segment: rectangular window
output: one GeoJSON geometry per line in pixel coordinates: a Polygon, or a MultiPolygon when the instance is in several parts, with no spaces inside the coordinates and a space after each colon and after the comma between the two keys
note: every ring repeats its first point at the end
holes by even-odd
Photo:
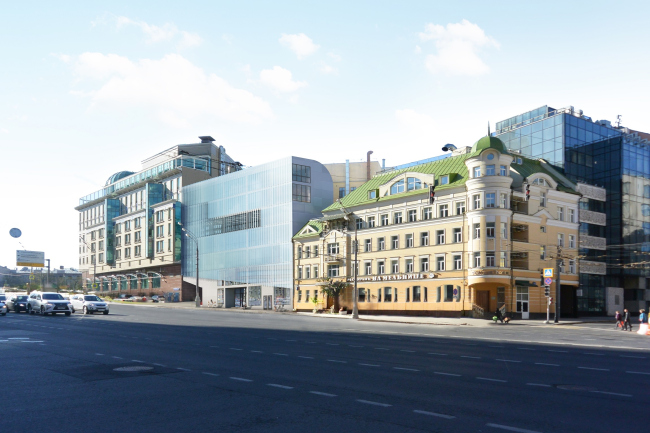
{"type": "Polygon", "coordinates": [[[481,172],[480,167],[474,167],[473,170],[473,177],[476,178],[481,176],[481,172]]]}
{"type": "Polygon", "coordinates": [[[443,301],[446,302],[452,302],[453,300],[453,285],[445,285],[444,287],[443,285],[444,291],[444,297],[443,301]]]}
{"type": "Polygon", "coordinates": [[[500,261],[499,266],[503,268],[507,267],[507,262],[506,253],[504,252],[500,252],[500,261]]]}
{"type": "Polygon", "coordinates": [[[141,228],[141,218],[135,218],[134,221],[135,222],[134,225],[136,229],[141,228]]]}
{"type": "Polygon", "coordinates": [[[439,271],[445,271],[445,257],[443,256],[437,256],[436,259],[436,270],[439,271]]]}
{"type": "Polygon", "coordinates": [[[465,213],[465,202],[463,201],[461,202],[456,202],[456,215],[461,215],[465,213]]]}
{"type": "Polygon", "coordinates": [[[545,193],[541,193],[540,196],[540,207],[546,207],[546,195],[545,193]]]}
{"type": "Polygon", "coordinates": [[[575,235],[569,235],[569,248],[575,248],[575,235]]]}
{"type": "Polygon", "coordinates": [[[319,251],[318,246],[314,246],[313,249],[313,257],[318,257],[319,255],[319,251]]]}
{"type": "Polygon", "coordinates": [[[396,249],[399,248],[399,237],[397,236],[392,236],[391,239],[391,247],[392,249],[396,249]]]}
{"type": "Polygon", "coordinates": [[[507,223],[502,223],[504,222],[500,223],[500,234],[502,239],[506,239],[508,238],[507,233],[507,223]]]}
{"type": "Polygon", "coordinates": [[[338,277],[339,275],[339,265],[328,265],[328,277],[332,278],[333,277],[338,277]]]}
{"type": "Polygon", "coordinates": [[[507,209],[507,194],[501,193],[500,196],[500,207],[505,209],[506,207],[507,209]]]}
{"type": "Polygon", "coordinates": [[[406,269],[406,273],[413,273],[414,271],[414,266],[413,259],[406,259],[405,261],[406,269]]]}
{"type": "Polygon", "coordinates": [[[293,196],[293,201],[311,203],[311,187],[307,185],[292,184],[293,193],[292,198],[293,196]]]}
{"type": "Polygon", "coordinates": [[[369,217],[367,218],[368,228],[374,228],[375,226],[375,217],[373,216],[374,217],[369,217]]]}
{"type": "Polygon", "coordinates": [[[356,229],[359,230],[363,229],[363,219],[360,218],[356,218],[356,229]]]}
{"type": "Polygon", "coordinates": [[[408,213],[408,220],[409,222],[413,222],[417,221],[417,210],[409,210],[408,213]]]}
{"type": "Polygon", "coordinates": [[[298,266],[298,273],[297,277],[298,279],[302,279],[303,277],[303,268],[302,266],[298,266]]]}
{"type": "Polygon", "coordinates": [[[314,265],[313,268],[313,278],[319,278],[319,269],[318,265],[314,265]]]}
{"type": "MultiPolygon", "coordinates": [[[[130,245],[131,243],[131,234],[129,233],[124,236],[125,241],[125,245],[130,245]]],[[[100,248],[101,246],[101,241],[100,243],[100,248]]]]}
{"type": "Polygon", "coordinates": [[[429,258],[427,257],[423,257],[421,258],[420,259],[420,272],[428,272],[429,270],[429,258]]]}
{"type": "Polygon", "coordinates": [[[306,290],[305,294],[306,294],[305,300],[306,302],[310,302],[311,301],[310,296],[310,290],[306,290]]]}
{"type": "Polygon", "coordinates": [[[368,199],[376,199],[377,197],[378,191],[379,190],[376,189],[368,191],[368,199]]]}
{"type": "Polygon", "coordinates": [[[493,252],[487,252],[486,255],[486,266],[489,267],[495,267],[495,253],[493,252]]]}
{"type": "Polygon", "coordinates": [[[388,224],[388,214],[383,214],[380,216],[381,220],[381,226],[387,226],[388,224]]]}
{"type": "Polygon", "coordinates": [[[423,210],[423,220],[428,220],[432,219],[433,215],[432,208],[430,207],[425,207],[423,210]]]}
{"type": "Polygon", "coordinates": [[[490,222],[486,223],[486,237],[489,238],[494,238],[495,236],[495,223],[493,222],[490,222]]]}
{"type": "Polygon", "coordinates": [[[540,230],[542,233],[546,233],[546,227],[544,226],[540,226],[540,230]]]}
{"type": "Polygon", "coordinates": [[[311,277],[311,267],[309,266],[305,266],[304,269],[304,278],[306,279],[310,279],[311,277]]]}
{"type": "Polygon", "coordinates": [[[412,302],[421,302],[421,287],[419,286],[413,286],[412,290],[413,296],[412,295],[413,299],[412,302]]]}
{"type": "Polygon", "coordinates": [[[115,256],[116,260],[121,260],[121,251],[122,251],[121,249],[117,249],[115,252],[115,256]]]}
{"type": "Polygon", "coordinates": [[[447,175],[445,175],[440,177],[440,181],[439,184],[441,185],[445,185],[449,183],[449,176],[447,175]]]}
{"type": "Polygon", "coordinates": [[[546,247],[544,246],[540,246],[540,258],[541,260],[545,260],[546,258],[546,247]]]}
{"type": "Polygon", "coordinates": [[[140,257],[141,255],[141,246],[139,245],[137,246],[135,246],[135,251],[134,249],[135,257],[140,257]]]}
{"type": "Polygon", "coordinates": [[[485,196],[485,207],[488,208],[494,208],[496,205],[495,200],[496,202],[496,194],[494,193],[486,193],[485,196]]]}
{"type": "Polygon", "coordinates": [[[480,239],[480,223],[477,223],[473,225],[474,231],[474,239],[480,239]]]}
{"type": "Polygon", "coordinates": [[[172,241],[173,240],[169,239],[167,241],[167,251],[170,252],[172,251],[172,241]]]}
{"type": "MultiPolygon", "coordinates": [[[[103,253],[99,253],[99,263],[103,263],[104,261],[104,255],[103,253]]],[[[93,255],[93,260],[92,260],[94,264],[94,257],[93,255]]]]}
{"type": "Polygon", "coordinates": [[[558,220],[560,221],[564,221],[564,207],[558,207],[557,210],[558,220]]]}
{"type": "Polygon", "coordinates": [[[302,255],[303,249],[303,247],[302,246],[298,246],[297,249],[297,257],[298,259],[302,259],[303,253],[302,255]]]}
{"type": "Polygon", "coordinates": [[[402,217],[402,213],[400,212],[395,212],[394,215],[394,224],[400,224],[403,222],[402,217]]]}
{"type": "Polygon", "coordinates": [[[377,273],[380,274],[380,275],[385,273],[385,264],[383,260],[381,260],[377,262],[377,273]]]}
{"type": "Polygon", "coordinates": [[[495,174],[495,165],[487,165],[486,168],[486,175],[489,176],[494,176],[495,174]]]}
{"type": "Polygon", "coordinates": [[[568,212],[569,222],[574,223],[576,222],[575,217],[575,210],[573,209],[569,209],[568,212]]]}
{"type": "Polygon", "coordinates": [[[454,264],[454,270],[461,270],[462,268],[462,256],[460,255],[455,255],[453,256],[454,264]]]}
{"type": "Polygon", "coordinates": [[[302,290],[298,290],[298,293],[297,302],[301,302],[302,300],[302,290]]]}
{"type": "Polygon", "coordinates": [[[305,258],[310,258],[310,256],[311,250],[309,246],[307,246],[304,248],[304,252],[305,258]]]}
{"type": "Polygon", "coordinates": [[[479,252],[475,252],[474,255],[474,267],[480,267],[481,265],[480,253],[479,252]]]}
{"type": "Polygon", "coordinates": [[[412,248],[414,245],[413,238],[413,234],[406,234],[405,237],[405,247],[408,248],[412,248]]]}
{"type": "Polygon", "coordinates": [[[366,302],[366,289],[364,288],[359,288],[358,291],[358,301],[361,302],[366,302]]]}
{"type": "Polygon", "coordinates": [[[459,243],[462,242],[462,229],[460,228],[455,228],[453,229],[454,237],[454,241],[455,243],[459,243]]]}
{"type": "Polygon", "coordinates": [[[385,287],[384,290],[384,302],[392,302],[392,288],[388,287],[385,287]]]}
{"type": "Polygon", "coordinates": [[[364,242],[364,251],[367,252],[371,252],[372,250],[372,246],[371,248],[372,242],[372,240],[370,239],[365,239],[364,242]]]}
{"type": "Polygon", "coordinates": [[[381,237],[382,238],[378,238],[378,251],[385,250],[385,238],[381,237]]]}
{"type": "Polygon", "coordinates": [[[473,195],[473,209],[480,209],[481,207],[481,200],[480,195],[476,194],[477,195],[473,195]]]}
{"type": "Polygon", "coordinates": [[[104,250],[104,241],[99,241],[99,250],[102,251],[104,250]]]}
{"type": "Polygon", "coordinates": [[[449,211],[448,206],[447,204],[443,204],[439,206],[439,215],[441,218],[448,217],[449,215],[449,211]]]}
{"type": "Polygon", "coordinates": [[[558,246],[560,247],[564,247],[564,234],[560,233],[558,235],[558,246]]]}
{"type": "Polygon", "coordinates": [[[428,246],[429,244],[429,233],[427,232],[421,232],[420,237],[420,246],[428,246]]]}
{"type": "Polygon", "coordinates": [[[338,198],[340,199],[344,197],[345,197],[345,189],[346,191],[345,187],[339,187],[339,194],[338,198]]]}
{"type": "Polygon", "coordinates": [[[365,262],[365,275],[371,275],[372,273],[372,262],[368,261],[369,262],[365,262]]]}
{"type": "Polygon", "coordinates": [[[445,231],[443,230],[437,230],[436,233],[436,242],[438,245],[443,244],[445,244],[445,231]]]}
{"type": "Polygon", "coordinates": [[[172,228],[171,223],[168,223],[168,228],[167,232],[168,234],[166,235],[171,236],[172,234],[172,228]]]}
{"type": "MultiPolygon", "coordinates": [[[[119,236],[115,238],[115,245],[117,246],[121,246],[121,236],[119,236]]],[[[94,243],[90,246],[93,247],[92,249],[91,247],[91,251],[94,251],[94,243]]]]}
{"type": "Polygon", "coordinates": [[[501,165],[500,168],[500,175],[503,176],[507,176],[507,169],[505,165],[501,165]]]}
{"type": "Polygon", "coordinates": [[[398,260],[391,260],[391,273],[395,274],[399,273],[399,264],[398,260]]]}
{"type": "Polygon", "coordinates": [[[569,260],[569,273],[574,274],[576,273],[576,264],[575,260],[569,260]]]}
{"type": "Polygon", "coordinates": [[[339,243],[328,243],[327,247],[328,249],[328,254],[331,255],[335,255],[339,254],[339,243]]]}
{"type": "Polygon", "coordinates": [[[311,167],[303,165],[296,164],[292,164],[292,171],[293,181],[301,182],[306,183],[311,183],[311,167]]]}

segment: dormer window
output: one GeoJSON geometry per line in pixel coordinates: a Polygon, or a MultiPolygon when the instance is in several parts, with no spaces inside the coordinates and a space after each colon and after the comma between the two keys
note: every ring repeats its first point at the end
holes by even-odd
{"type": "Polygon", "coordinates": [[[520,164],[521,166],[522,162],[522,158],[519,157],[516,159],[517,163],[518,164],[520,164]]]}
{"type": "Polygon", "coordinates": [[[404,181],[403,179],[399,181],[394,183],[391,187],[390,192],[391,195],[400,193],[404,192],[404,181]]]}
{"type": "Polygon", "coordinates": [[[439,185],[445,185],[449,183],[449,176],[447,175],[439,177],[441,178],[440,179],[439,185]]]}
{"type": "Polygon", "coordinates": [[[420,180],[419,178],[412,177],[408,177],[408,178],[400,180],[391,185],[390,190],[390,195],[398,194],[407,191],[420,190],[418,189],[426,188],[428,185],[420,180]]]}
{"type": "Polygon", "coordinates": [[[533,180],[533,184],[548,187],[550,187],[549,183],[544,179],[540,178],[533,180]]]}
{"type": "Polygon", "coordinates": [[[377,197],[377,190],[370,190],[368,193],[368,198],[371,199],[376,199],[377,197]]]}

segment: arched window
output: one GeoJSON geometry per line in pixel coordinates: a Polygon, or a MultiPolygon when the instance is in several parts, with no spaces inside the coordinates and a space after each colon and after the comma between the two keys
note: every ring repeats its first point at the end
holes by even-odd
{"type": "Polygon", "coordinates": [[[390,192],[391,195],[400,193],[404,192],[404,181],[403,179],[399,181],[394,183],[391,187],[390,192]]]}
{"type": "Polygon", "coordinates": [[[412,177],[407,177],[406,180],[402,179],[398,181],[391,185],[390,191],[390,195],[398,194],[407,191],[411,191],[418,190],[429,186],[418,178],[412,177]]]}

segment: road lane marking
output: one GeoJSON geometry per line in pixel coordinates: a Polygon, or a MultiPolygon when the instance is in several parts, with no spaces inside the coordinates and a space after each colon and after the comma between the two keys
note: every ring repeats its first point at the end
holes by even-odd
{"type": "Polygon", "coordinates": [[[305,343],[310,344],[316,344],[316,342],[312,341],[308,341],[305,343]]]}
{"type": "Polygon", "coordinates": [[[219,376],[219,374],[212,373],[208,372],[202,372],[203,374],[211,376],[219,376]]]}
{"type": "Polygon", "coordinates": [[[312,394],[329,397],[337,397],[337,395],[333,394],[316,391],[310,391],[311,395],[312,394]]]}
{"type": "Polygon", "coordinates": [[[400,350],[401,352],[414,353],[417,351],[411,350],[400,350]]]}
{"type": "Polygon", "coordinates": [[[192,370],[184,368],[177,367],[177,370],[185,371],[187,372],[191,372],[192,370]]]}
{"type": "Polygon", "coordinates": [[[284,389],[293,389],[293,387],[277,384],[267,384],[267,386],[269,386],[284,389]]]}
{"type": "Polygon", "coordinates": [[[231,350],[240,351],[244,349],[238,348],[228,348],[231,350]]]}
{"type": "Polygon", "coordinates": [[[631,374],[637,374],[646,375],[650,375],[650,372],[644,372],[630,371],[626,371],[626,373],[631,374]]]}
{"type": "Polygon", "coordinates": [[[514,432],[523,433],[539,433],[541,432],[531,430],[514,427],[496,424],[490,423],[489,422],[486,426],[514,432]]]}
{"type": "Polygon", "coordinates": [[[112,358],[119,359],[124,359],[122,357],[116,356],[112,356],[112,358]]]}
{"type": "Polygon", "coordinates": [[[287,342],[295,342],[298,340],[284,340],[287,342]]]}
{"type": "Polygon", "coordinates": [[[627,358],[644,359],[646,359],[646,357],[639,356],[623,355],[619,355],[620,357],[627,358]]]}
{"type": "Polygon", "coordinates": [[[546,387],[550,387],[552,386],[547,384],[531,383],[527,383],[525,384],[531,386],[546,387]]]}
{"type": "Polygon", "coordinates": [[[327,361],[329,362],[340,363],[347,363],[347,361],[343,361],[339,360],[328,359],[327,361]]]}
{"type": "Polygon", "coordinates": [[[578,369],[592,370],[599,371],[611,371],[608,369],[599,368],[587,367],[583,367],[579,366],[578,369]]]}
{"type": "Polygon", "coordinates": [[[145,363],[145,361],[137,360],[134,359],[130,361],[140,363],[145,363]]]}
{"type": "Polygon", "coordinates": [[[153,365],[162,367],[166,367],[165,365],[157,363],[153,363],[153,365]]]}
{"type": "Polygon", "coordinates": [[[414,413],[416,413],[431,416],[438,417],[446,419],[454,419],[455,417],[453,416],[436,413],[427,411],[417,410],[413,410],[414,413]]]}
{"type": "Polygon", "coordinates": [[[306,356],[298,356],[298,358],[309,359],[314,359],[314,357],[306,356]]]}
{"type": "Polygon", "coordinates": [[[363,366],[376,367],[380,367],[380,365],[372,364],[362,363],[357,364],[363,366]]]}
{"type": "Polygon", "coordinates": [[[443,356],[447,356],[449,354],[443,353],[427,353],[431,355],[443,356]]]}
{"type": "Polygon", "coordinates": [[[23,340],[19,342],[23,343],[42,343],[45,341],[33,340],[23,340]]]}
{"type": "Polygon", "coordinates": [[[500,359],[496,359],[496,361],[507,362],[518,363],[522,362],[520,360],[516,360],[500,359]]]}
{"type": "Polygon", "coordinates": [[[476,379],[481,380],[496,382],[500,382],[505,383],[507,382],[507,380],[493,379],[492,378],[476,377],[476,379]]]}
{"type": "Polygon", "coordinates": [[[461,358],[479,359],[481,359],[481,357],[471,356],[462,355],[461,358]]]}
{"type": "Polygon", "coordinates": [[[535,365],[539,365],[550,366],[558,367],[561,365],[557,364],[543,363],[535,363],[535,365]]]}
{"type": "Polygon", "coordinates": [[[288,354],[280,353],[274,353],[274,355],[281,356],[288,356],[288,354]]]}
{"type": "Polygon", "coordinates": [[[390,407],[393,406],[389,404],[376,402],[358,399],[356,401],[360,403],[378,406],[383,407],[390,407]]]}
{"type": "Polygon", "coordinates": [[[391,349],[385,348],[373,348],[376,350],[389,350],[391,349]]]}
{"type": "Polygon", "coordinates": [[[632,395],[628,394],[624,394],[611,392],[597,391],[591,391],[589,392],[596,393],[610,395],[625,397],[632,397],[632,395]]]}
{"type": "Polygon", "coordinates": [[[362,348],[366,346],[356,345],[347,345],[350,347],[358,348],[362,348]]]}
{"type": "Polygon", "coordinates": [[[337,343],[326,343],[326,345],[336,346],[340,345],[337,343]]]}
{"type": "Polygon", "coordinates": [[[95,355],[100,356],[104,356],[104,354],[100,353],[95,353],[95,355]]]}
{"type": "Polygon", "coordinates": [[[255,350],[251,350],[252,353],[263,353],[263,351],[255,350]]]}
{"type": "Polygon", "coordinates": [[[526,348],[516,348],[519,350],[535,351],[538,349],[526,348]]]}
{"type": "Polygon", "coordinates": [[[410,371],[419,372],[420,370],[410,368],[394,367],[392,368],[396,370],[410,371]]]}
{"type": "Polygon", "coordinates": [[[563,353],[568,353],[568,351],[562,350],[553,350],[549,349],[548,351],[550,352],[563,353]]]}
{"type": "Polygon", "coordinates": [[[230,377],[230,379],[238,381],[248,382],[252,382],[253,380],[248,379],[244,378],[236,377],[230,377]]]}
{"type": "Polygon", "coordinates": [[[462,375],[458,374],[449,373],[441,372],[434,372],[434,374],[448,376],[459,377],[462,375]]]}
{"type": "Polygon", "coordinates": [[[29,340],[29,338],[27,337],[11,337],[7,339],[11,340],[29,340]]]}
{"type": "Polygon", "coordinates": [[[601,353],[595,353],[585,352],[584,354],[588,355],[603,356],[605,355],[601,353]]]}

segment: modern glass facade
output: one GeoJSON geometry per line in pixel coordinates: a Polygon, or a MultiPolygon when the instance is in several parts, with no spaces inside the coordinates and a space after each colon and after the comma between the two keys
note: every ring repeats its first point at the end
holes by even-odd
{"type": "MultiPolygon", "coordinates": [[[[331,204],[333,194],[331,177],[325,167],[316,161],[295,157],[289,157],[280,160],[188,186],[183,190],[183,224],[198,240],[200,257],[199,264],[200,284],[205,302],[211,300],[219,302],[225,307],[248,302],[248,306],[257,306],[260,297],[272,296],[274,304],[278,298],[288,305],[292,303],[292,237],[309,219],[321,216],[321,210],[331,204]]],[[[193,242],[185,237],[183,244],[182,274],[186,282],[195,284],[196,272],[196,248],[193,242]]]]}

